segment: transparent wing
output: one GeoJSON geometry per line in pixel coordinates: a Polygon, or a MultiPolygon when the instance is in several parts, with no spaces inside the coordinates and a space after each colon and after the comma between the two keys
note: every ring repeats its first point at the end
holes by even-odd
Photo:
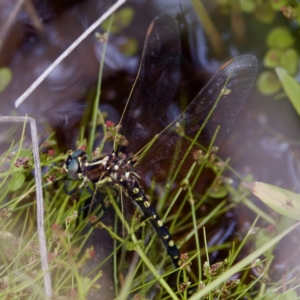
{"type": "MultiPolygon", "coordinates": [[[[173,153],[177,150],[177,162],[180,162],[189,146],[191,141],[188,138],[192,139],[201,131],[197,139],[200,144],[207,147],[217,128],[221,126],[214,144],[219,145],[221,141],[229,130],[241,108],[244,104],[251,90],[255,80],[258,65],[256,58],[250,55],[246,55],[237,57],[229,62],[216,74],[210,80],[194,99],[184,112],[177,117],[158,137],[151,147],[141,159],[136,167],[137,173],[143,174],[147,173],[147,177],[151,178],[155,177],[157,181],[164,180],[169,170],[166,166],[170,166],[173,162],[174,157],[173,153]]],[[[187,170],[193,161],[192,156],[192,152],[187,158],[182,169],[187,170]]]]}
{"type": "Polygon", "coordinates": [[[161,15],[154,20],[149,27],[144,47],[144,50],[138,75],[129,98],[120,123],[121,125],[119,132],[123,138],[119,141],[119,145],[115,145],[114,149],[116,150],[126,141],[126,154],[130,155],[138,151],[148,142],[149,142],[155,133],[159,133],[167,124],[164,123],[166,114],[176,92],[180,76],[180,57],[181,51],[179,30],[177,22],[172,16],[166,15],[161,15]]]}

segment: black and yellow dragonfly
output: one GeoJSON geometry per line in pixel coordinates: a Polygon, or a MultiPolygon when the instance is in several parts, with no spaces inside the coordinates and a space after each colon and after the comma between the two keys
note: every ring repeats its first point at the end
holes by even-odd
{"type": "Polygon", "coordinates": [[[250,55],[239,56],[226,63],[211,79],[182,113],[175,120],[171,120],[170,113],[172,104],[180,78],[180,60],[181,52],[179,28],[175,18],[167,15],[161,15],[152,22],[148,30],[142,59],[137,77],[120,122],[118,133],[112,153],[90,161],[84,151],[78,149],[68,156],[65,162],[65,168],[71,178],[83,181],[78,187],[68,192],[70,194],[79,189],[87,186],[91,181],[96,189],[104,185],[113,187],[117,185],[123,189],[132,201],[150,221],[166,248],[176,268],[180,258],[180,253],[169,231],[147,198],[140,182],[144,180],[155,179],[155,182],[163,182],[167,177],[171,165],[178,164],[183,173],[188,170],[194,160],[193,155],[193,146],[187,154],[191,140],[196,138],[196,142],[206,147],[217,129],[220,128],[214,143],[218,145],[229,130],[241,108],[244,104],[253,86],[257,71],[257,59],[250,55]],[[146,145],[151,145],[147,151],[141,151],[146,145]],[[180,163],[184,156],[184,163],[180,163]]]}

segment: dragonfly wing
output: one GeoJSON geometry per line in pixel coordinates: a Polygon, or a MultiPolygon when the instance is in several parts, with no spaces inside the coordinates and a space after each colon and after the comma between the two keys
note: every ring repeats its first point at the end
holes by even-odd
{"type": "MultiPolygon", "coordinates": [[[[149,27],[144,47],[144,50],[138,74],[129,98],[120,123],[121,125],[119,132],[126,141],[129,141],[126,147],[127,154],[133,154],[148,142],[153,136],[161,131],[168,123],[164,124],[168,109],[174,97],[180,77],[180,60],[181,50],[179,28],[176,20],[172,17],[168,15],[161,15],[154,20],[149,27]]],[[[118,148],[117,144],[114,149],[118,148]]],[[[122,146],[122,138],[120,143],[122,146]]]]}
{"type": "MultiPolygon", "coordinates": [[[[165,130],[163,130],[150,149],[145,154],[140,161],[136,169],[138,173],[147,172],[147,177],[151,177],[155,175],[156,181],[165,180],[169,168],[165,167],[174,164],[174,153],[177,153],[175,164],[178,164],[184,156],[193,138],[198,134],[197,142],[207,148],[217,128],[221,126],[214,144],[219,145],[225,135],[229,130],[241,108],[244,104],[253,86],[257,71],[257,62],[256,58],[250,55],[236,57],[228,63],[216,73],[189,105],[184,112],[179,115],[165,130]]],[[[187,171],[193,161],[191,150],[182,168],[187,171]]]]}

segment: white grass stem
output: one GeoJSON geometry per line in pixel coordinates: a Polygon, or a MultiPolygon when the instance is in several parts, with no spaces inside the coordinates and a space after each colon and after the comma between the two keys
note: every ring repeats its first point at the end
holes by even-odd
{"type": "Polygon", "coordinates": [[[64,60],[82,41],[90,34],[105,20],[112,14],[123,4],[127,1],[125,0],[120,0],[117,2],[112,6],[98,19],[73,42],[55,61],[36,79],[31,85],[15,102],[15,106],[16,108],[37,88],[56,66],[64,60]]]}
{"type": "Polygon", "coordinates": [[[33,149],[34,167],[35,171],[36,191],[37,213],[37,224],[39,241],[40,253],[42,269],[44,273],[44,282],[45,296],[50,299],[52,295],[52,290],[51,277],[48,271],[48,264],[47,253],[46,240],[44,228],[44,211],[43,202],[42,179],[39,154],[39,149],[37,132],[36,123],[34,118],[26,117],[16,117],[4,116],[0,118],[0,122],[28,122],[29,120],[30,125],[32,141],[33,149]]]}

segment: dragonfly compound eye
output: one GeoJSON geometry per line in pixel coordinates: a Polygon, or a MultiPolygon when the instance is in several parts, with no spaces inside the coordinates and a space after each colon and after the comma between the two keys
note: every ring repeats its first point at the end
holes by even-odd
{"type": "Polygon", "coordinates": [[[73,159],[77,159],[79,157],[83,157],[86,153],[82,150],[77,150],[72,153],[72,157],[73,159]]]}
{"type": "Polygon", "coordinates": [[[69,165],[72,160],[73,159],[71,155],[69,155],[65,161],[64,167],[66,170],[67,172],[69,168],[69,165]]]}
{"type": "Polygon", "coordinates": [[[68,168],[68,172],[69,176],[73,179],[77,179],[78,177],[78,173],[82,172],[81,171],[79,163],[77,159],[73,158],[69,163],[68,168]]]}

